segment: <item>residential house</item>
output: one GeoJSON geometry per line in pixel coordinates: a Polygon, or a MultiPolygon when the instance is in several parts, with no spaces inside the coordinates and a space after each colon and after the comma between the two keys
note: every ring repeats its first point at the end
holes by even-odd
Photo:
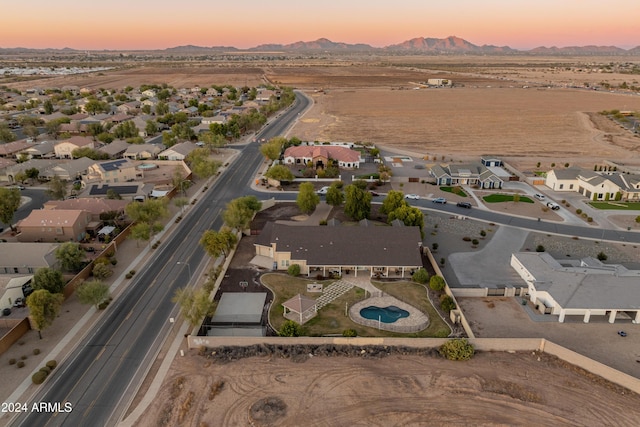
{"type": "Polygon", "coordinates": [[[527,284],[529,299],[540,313],[558,316],[558,322],[564,322],[569,315],[588,323],[593,316],[611,323],[621,320],[630,323],[640,323],[640,293],[637,288],[640,283],[640,270],[630,270],[621,265],[613,264],[605,264],[598,260],[590,257],[579,260],[557,260],[545,252],[525,252],[512,254],[511,265],[527,284]]]}
{"type": "Polygon", "coordinates": [[[293,146],[286,149],[284,155],[284,164],[292,164],[305,165],[311,161],[314,168],[325,167],[329,164],[329,159],[337,162],[338,166],[342,168],[352,169],[359,168],[360,163],[364,162],[359,151],[353,150],[345,146],[329,145],[301,145],[299,146],[293,146]]]}
{"type": "MultiPolygon", "coordinates": [[[[32,291],[31,284],[33,277],[32,275],[28,275],[24,276],[14,277],[8,276],[4,277],[0,277],[0,310],[8,307],[12,307],[13,303],[19,298],[24,298],[26,294],[24,290],[31,289],[32,291]]],[[[0,274],[3,274],[2,267],[0,267],[0,274]]]]}
{"type": "Polygon", "coordinates": [[[188,142],[183,142],[174,145],[158,154],[158,158],[162,160],[184,160],[187,156],[190,153],[198,147],[194,143],[188,142]]]}
{"type": "Polygon", "coordinates": [[[275,91],[266,89],[259,89],[255,99],[256,101],[261,103],[265,103],[269,102],[272,96],[275,97],[276,95],[275,91]]]}
{"type": "Polygon", "coordinates": [[[310,276],[320,273],[325,276],[334,271],[343,274],[394,277],[409,277],[412,271],[422,267],[422,240],[419,227],[402,227],[380,226],[376,227],[348,226],[291,226],[272,222],[268,222],[255,241],[256,257],[252,262],[278,270],[287,270],[290,265],[297,264],[301,267],[301,273],[310,276]]]}
{"type": "Polygon", "coordinates": [[[120,113],[132,115],[130,114],[134,114],[140,109],[141,105],[140,101],[131,101],[122,104],[116,107],[116,110],[120,113]]]}
{"type": "Polygon", "coordinates": [[[148,98],[152,98],[157,96],[157,94],[155,90],[153,89],[147,89],[143,91],[142,90],[141,95],[148,98]]]}
{"type": "Polygon", "coordinates": [[[436,180],[436,185],[449,186],[467,185],[476,186],[483,189],[493,189],[502,188],[503,184],[503,180],[486,166],[481,163],[471,163],[467,164],[435,165],[431,167],[431,174],[436,180]]]}
{"type": "Polygon", "coordinates": [[[202,117],[201,124],[208,125],[215,123],[222,124],[226,123],[227,121],[227,117],[219,114],[211,117],[202,117]]]}
{"type": "Polygon", "coordinates": [[[131,145],[127,141],[118,139],[113,141],[98,148],[98,151],[105,153],[112,159],[122,158],[123,155],[129,147],[131,145]]]}
{"type": "Polygon", "coordinates": [[[87,227],[92,221],[91,213],[83,210],[57,210],[41,209],[39,210],[34,210],[24,219],[18,222],[17,227],[18,231],[17,238],[18,242],[53,242],[80,241],[84,239],[87,234],[87,227]]]}
{"type": "Polygon", "coordinates": [[[548,172],[545,181],[545,185],[555,191],[577,192],[591,200],[609,200],[640,201],[640,175],[612,172],[606,172],[600,173],[577,168],[566,168],[564,169],[555,169],[548,172]]]}
{"type": "Polygon", "coordinates": [[[74,181],[79,179],[88,172],[88,169],[95,161],[86,157],[83,157],[78,159],[73,159],[63,163],[59,162],[45,170],[41,170],[39,176],[45,179],[49,180],[56,176],[64,181],[74,181]]]}
{"type": "Polygon", "coordinates": [[[148,121],[153,119],[149,116],[137,116],[132,119],[132,120],[134,124],[138,130],[138,135],[143,138],[146,138],[148,135],[146,130],[147,124],[148,121]]]}
{"type": "Polygon", "coordinates": [[[79,136],[74,136],[68,139],[59,142],[55,145],[54,149],[56,157],[62,159],[69,159],[73,158],[72,152],[76,149],[86,147],[91,148],[95,148],[95,144],[93,139],[85,137],[79,136]]]}
{"type": "Polygon", "coordinates": [[[149,197],[155,186],[154,184],[147,184],[140,182],[130,182],[132,183],[114,184],[87,184],[86,187],[79,197],[82,198],[89,198],[93,197],[98,198],[105,198],[108,196],[109,190],[112,190],[123,199],[130,201],[134,200],[143,201],[149,197]]]}
{"type": "Polygon", "coordinates": [[[116,125],[132,119],[134,117],[127,114],[121,113],[117,113],[119,114],[112,115],[104,119],[103,122],[106,124],[111,124],[116,125]]]}
{"type": "Polygon", "coordinates": [[[56,266],[57,262],[55,255],[55,251],[59,245],[58,243],[35,243],[5,242],[0,245],[0,274],[34,274],[40,268],[52,268],[56,266]]]}
{"type": "Polygon", "coordinates": [[[160,146],[152,144],[129,144],[126,151],[123,153],[123,157],[128,159],[135,160],[143,160],[154,159],[158,157],[162,150],[160,146]]]}
{"type": "Polygon", "coordinates": [[[39,170],[40,174],[55,166],[59,162],[51,159],[32,159],[25,162],[6,166],[0,171],[0,181],[10,182],[11,183],[15,182],[15,176],[20,172],[24,172],[29,169],[34,168],[39,170]]]}
{"type": "Polygon", "coordinates": [[[82,179],[86,183],[101,182],[107,184],[129,182],[143,178],[143,170],[137,170],[135,163],[128,159],[117,159],[113,160],[100,162],[95,162],[89,167],[86,176],[82,179]]]}
{"type": "Polygon", "coordinates": [[[55,157],[55,150],[54,152],[55,141],[43,141],[22,151],[27,157],[29,159],[42,159],[51,158],[55,157]]]}
{"type": "Polygon", "coordinates": [[[29,142],[25,139],[21,139],[23,140],[19,140],[7,143],[0,144],[0,158],[17,158],[19,153],[37,144],[36,142],[29,142]]]}
{"type": "Polygon", "coordinates": [[[114,213],[118,216],[123,214],[126,207],[130,202],[125,200],[98,198],[76,198],[78,199],[56,200],[46,201],[43,206],[44,209],[56,210],[80,210],[90,212],[92,216],[92,222],[98,221],[102,220],[101,215],[112,213],[114,213]]]}

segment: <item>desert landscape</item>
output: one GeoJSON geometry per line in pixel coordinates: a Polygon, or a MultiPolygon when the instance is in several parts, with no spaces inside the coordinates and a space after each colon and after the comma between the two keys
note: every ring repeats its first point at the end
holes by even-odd
{"type": "Polygon", "coordinates": [[[385,355],[385,350],[354,350],[358,355],[350,358],[305,354],[295,358],[283,358],[279,355],[256,357],[229,362],[194,354],[177,358],[158,395],[144,417],[135,425],[139,427],[164,426],[333,426],[520,425],[634,426],[640,414],[640,396],[598,378],[546,354],[532,353],[480,353],[468,362],[450,362],[430,352],[420,355],[385,355]]]}

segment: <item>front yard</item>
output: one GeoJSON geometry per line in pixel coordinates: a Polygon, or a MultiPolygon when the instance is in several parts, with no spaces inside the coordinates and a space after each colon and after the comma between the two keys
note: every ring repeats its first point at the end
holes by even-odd
{"type": "MultiPolygon", "coordinates": [[[[346,314],[346,308],[365,298],[364,291],[358,287],[352,289],[320,310],[317,316],[310,320],[302,326],[302,334],[306,336],[340,335],[347,329],[354,329],[359,336],[404,337],[445,337],[449,335],[450,330],[446,323],[441,319],[436,310],[430,303],[427,296],[426,290],[423,286],[408,282],[374,282],[375,286],[393,296],[412,305],[427,314],[430,320],[430,324],[428,328],[420,332],[409,334],[394,333],[364,326],[354,323],[346,314]]],[[[270,324],[278,331],[284,322],[282,303],[300,293],[314,299],[318,298],[322,294],[306,292],[307,283],[320,283],[327,287],[335,280],[321,281],[292,277],[285,274],[269,273],[261,277],[263,284],[272,290],[275,294],[273,303],[269,313],[270,324]]]]}

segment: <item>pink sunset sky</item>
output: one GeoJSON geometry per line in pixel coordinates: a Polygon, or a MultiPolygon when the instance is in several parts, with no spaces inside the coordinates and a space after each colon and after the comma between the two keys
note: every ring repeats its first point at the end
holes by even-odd
{"type": "Polygon", "coordinates": [[[378,47],[399,43],[415,37],[429,37],[442,38],[455,35],[477,45],[488,44],[526,50],[539,46],[612,45],[624,48],[640,46],[640,0],[619,0],[613,3],[591,0],[462,0],[455,1],[411,0],[326,0],[320,1],[298,0],[236,0],[228,2],[205,0],[176,1],[156,0],[111,0],[107,2],[68,0],[32,0],[11,2],[10,6],[3,4],[0,16],[0,47],[56,48],[133,50],[138,49],[159,49],[182,45],[251,47],[267,43],[292,43],[298,41],[310,41],[324,37],[336,42],[363,43],[378,47]]]}

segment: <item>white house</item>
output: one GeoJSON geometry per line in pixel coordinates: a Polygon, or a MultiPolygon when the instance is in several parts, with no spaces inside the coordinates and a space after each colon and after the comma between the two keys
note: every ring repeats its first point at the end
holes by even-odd
{"type": "Polygon", "coordinates": [[[547,173],[545,184],[554,191],[578,192],[590,200],[623,200],[627,201],[631,200],[636,201],[640,200],[640,176],[615,172],[600,173],[593,171],[589,171],[577,168],[569,168],[565,169],[552,170],[547,173]]]}

